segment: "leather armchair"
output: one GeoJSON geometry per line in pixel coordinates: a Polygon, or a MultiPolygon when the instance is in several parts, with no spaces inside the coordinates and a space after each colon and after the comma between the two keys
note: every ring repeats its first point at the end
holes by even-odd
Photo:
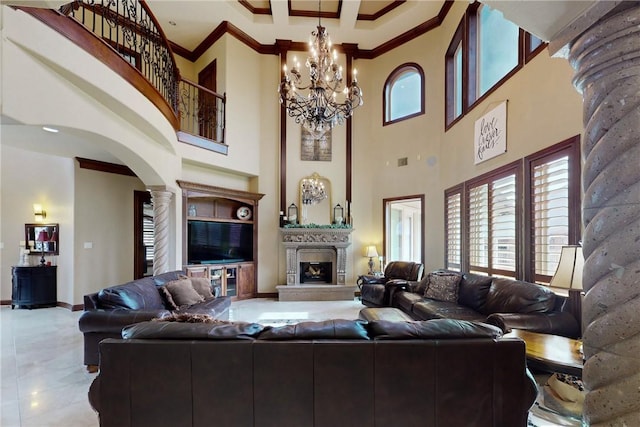
{"type": "Polygon", "coordinates": [[[377,307],[390,306],[391,301],[394,291],[398,289],[407,289],[411,284],[421,280],[424,268],[423,264],[414,262],[402,261],[392,261],[385,267],[384,276],[363,275],[358,278],[357,283],[361,293],[361,299],[363,304],[370,307],[377,307]]]}

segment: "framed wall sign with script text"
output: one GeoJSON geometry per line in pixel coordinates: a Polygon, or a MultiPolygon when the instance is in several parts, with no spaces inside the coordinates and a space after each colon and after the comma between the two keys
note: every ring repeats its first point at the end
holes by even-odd
{"type": "Polygon", "coordinates": [[[507,101],[505,100],[496,107],[487,113],[475,122],[474,143],[474,164],[478,164],[489,159],[497,156],[506,152],[507,106],[507,101]]]}

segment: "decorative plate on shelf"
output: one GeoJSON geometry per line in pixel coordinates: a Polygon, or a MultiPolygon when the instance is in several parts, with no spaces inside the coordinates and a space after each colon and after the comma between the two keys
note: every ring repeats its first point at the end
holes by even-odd
{"type": "Polygon", "coordinates": [[[239,219],[244,220],[248,220],[251,218],[252,214],[251,210],[249,207],[243,206],[238,209],[236,214],[239,219]]]}

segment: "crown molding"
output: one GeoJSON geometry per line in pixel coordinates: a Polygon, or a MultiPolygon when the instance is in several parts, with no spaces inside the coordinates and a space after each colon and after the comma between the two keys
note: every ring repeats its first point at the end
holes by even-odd
{"type": "MultiPolygon", "coordinates": [[[[258,53],[276,55],[280,53],[281,47],[277,40],[273,45],[262,44],[240,29],[229,22],[225,20],[215,29],[192,51],[170,41],[171,47],[174,53],[192,62],[196,61],[225,34],[231,35],[258,53]]],[[[438,15],[390,40],[373,49],[367,50],[356,49],[353,53],[353,58],[373,59],[398,47],[440,26],[454,3],[454,0],[446,0],[440,10],[438,15]]],[[[304,42],[291,42],[288,50],[305,51],[308,43],[304,42]]],[[[344,51],[344,46],[354,46],[346,42],[344,45],[333,45],[338,49],[344,51]]],[[[394,5],[391,9],[383,11],[386,13],[398,5],[394,5]]]]}

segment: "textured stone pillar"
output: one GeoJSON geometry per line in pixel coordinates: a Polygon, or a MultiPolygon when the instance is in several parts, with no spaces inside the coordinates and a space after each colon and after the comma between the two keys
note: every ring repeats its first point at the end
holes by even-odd
{"type": "Polygon", "coordinates": [[[587,392],[583,415],[585,423],[592,426],[640,426],[640,4],[633,1],[630,8],[599,20],[570,44],[569,59],[575,70],[574,85],[583,94],[585,132],[583,143],[583,220],[585,228],[583,238],[585,261],[583,285],[586,292],[583,308],[585,366],[583,376],[587,392]]]}
{"type": "Polygon", "coordinates": [[[154,215],[154,251],[153,274],[156,275],[169,271],[169,229],[170,225],[169,214],[169,210],[171,199],[173,194],[171,191],[150,189],[152,199],[154,215]]]}

